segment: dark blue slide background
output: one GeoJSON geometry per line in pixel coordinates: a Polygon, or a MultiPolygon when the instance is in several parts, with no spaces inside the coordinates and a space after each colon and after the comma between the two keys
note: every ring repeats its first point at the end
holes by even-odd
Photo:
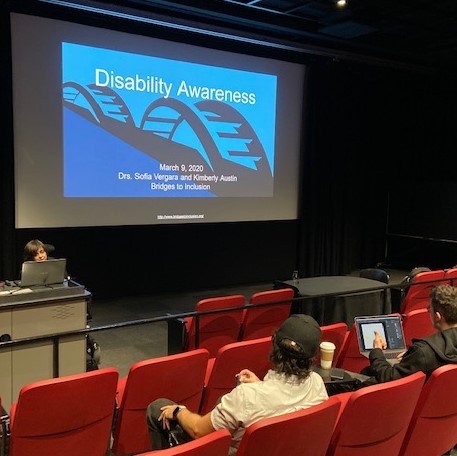
{"type": "MultiPolygon", "coordinates": [[[[118,179],[119,170],[132,176],[140,170],[146,170],[163,174],[159,169],[159,162],[151,157],[139,151],[115,136],[65,108],[64,112],[65,144],[65,165],[64,186],[67,196],[91,197],[95,195],[99,197],[109,197],[121,195],[127,197],[147,197],[154,196],[169,197],[184,196],[181,191],[173,190],[151,190],[150,180],[140,179],[118,179]],[[97,150],[93,149],[93,143],[104,145],[97,150]],[[122,168],[118,164],[122,162],[122,168]]],[[[185,196],[213,196],[210,192],[188,190],[185,196]]],[[[179,175],[175,172],[170,171],[166,174],[179,175]]]]}
{"type": "Polygon", "coordinates": [[[64,196],[69,197],[158,197],[273,196],[274,132],[276,106],[276,76],[109,50],[63,42],[62,49],[63,70],[64,142],[64,196]]]}

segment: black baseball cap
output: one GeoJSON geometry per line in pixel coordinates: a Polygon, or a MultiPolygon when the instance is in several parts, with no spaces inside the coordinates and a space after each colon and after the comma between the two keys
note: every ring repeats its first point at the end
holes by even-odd
{"type": "Polygon", "coordinates": [[[297,356],[297,352],[291,350],[287,350],[284,346],[280,346],[281,350],[285,352],[289,356],[297,358],[311,358],[315,356],[320,342],[321,334],[321,330],[319,325],[314,318],[308,315],[300,314],[293,314],[286,320],[283,323],[276,332],[274,338],[275,342],[279,345],[282,340],[288,340],[292,341],[302,349],[303,353],[297,356]]]}

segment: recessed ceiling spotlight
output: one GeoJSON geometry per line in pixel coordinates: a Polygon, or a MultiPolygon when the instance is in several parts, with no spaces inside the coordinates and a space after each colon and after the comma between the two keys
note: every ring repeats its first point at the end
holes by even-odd
{"type": "Polygon", "coordinates": [[[347,1],[345,0],[337,0],[336,3],[337,7],[340,7],[341,8],[346,6],[347,5],[347,1]]]}

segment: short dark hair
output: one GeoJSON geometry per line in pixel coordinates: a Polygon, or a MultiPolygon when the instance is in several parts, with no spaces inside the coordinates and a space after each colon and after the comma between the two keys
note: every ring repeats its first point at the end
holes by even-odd
{"type": "Polygon", "coordinates": [[[33,261],[39,250],[42,248],[47,252],[47,250],[45,244],[41,242],[41,241],[37,239],[32,239],[34,240],[29,241],[24,248],[23,256],[23,260],[26,261],[33,261]]]}
{"type": "Polygon", "coordinates": [[[433,310],[440,313],[448,324],[453,324],[457,323],[457,288],[450,285],[444,284],[446,285],[438,285],[432,288],[431,293],[430,291],[431,305],[433,310]]]}
{"type": "Polygon", "coordinates": [[[273,365],[273,370],[278,373],[288,376],[294,375],[301,379],[304,379],[308,377],[311,371],[311,365],[314,358],[303,358],[303,349],[293,341],[288,339],[283,339],[278,343],[276,342],[274,334],[272,339],[273,345],[270,355],[270,360],[273,365]],[[291,355],[296,351],[297,357],[291,355]]]}

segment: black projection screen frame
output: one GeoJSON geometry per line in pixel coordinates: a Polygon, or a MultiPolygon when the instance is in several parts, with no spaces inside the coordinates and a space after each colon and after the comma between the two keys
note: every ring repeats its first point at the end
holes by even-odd
{"type": "MultiPolygon", "coordinates": [[[[23,14],[11,13],[12,33],[14,132],[16,203],[16,228],[47,228],[69,226],[96,226],[279,220],[293,220],[298,218],[299,172],[300,154],[303,138],[303,98],[306,70],[304,65],[283,61],[206,48],[64,21],[23,14]],[[198,162],[173,160],[178,167],[185,166],[188,175],[192,166],[208,180],[213,176],[232,176],[232,181],[227,183],[228,192],[206,197],[156,195],[152,196],[124,195],[119,196],[90,194],[90,186],[97,184],[99,180],[91,177],[84,165],[85,161],[72,158],[76,171],[73,176],[76,194],[64,198],[64,144],[70,140],[64,129],[65,116],[62,99],[63,71],[63,44],[112,54],[115,63],[124,56],[152,59],[161,63],[167,60],[184,64],[184,69],[195,68],[201,71],[207,68],[211,74],[229,67],[229,75],[253,75],[262,81],[274,78],[276,85],[276,97],[275,110],[266,118],[276,130],[264,132],[273,142],[269,165],[272,180],[262,188],[262,180],[251,179],[256,173],[248,174],[244,186],[236,187],[233,176],[238,177],[235,173],[218,173],[213,167],[208,171],[208,158],[198,162]],[[88,195],[80,196],[77,192],[88,190],[88,195]]],[[[126,180],[150,180],[154,173],[138,165],[138,179],[133,172],[119,171],[126,180]]],[[[117,145],[125,140],[116,125],[106,136],[117,145]]],[[[169,168],[174,164],[163,159],[160,174],[180,174],[169,168]]],[[[246,157],[229,147],[227,152],[242,162],[246,157]]],[[[99,72],[105,80],[114,74],[111,69],[104,69],[99,72]]],[[[249,164],[251,170],[255,168],[258,157],[254,157],[249,164]]],[[[110,165],[106,160],[99,165],[101,169],[110,165]]],[[[80,131],[75,127],[72,138],[77,137],[80,131]]],[[[223,140],[232,138],[226,130],[223,140]]],[[[215,182],[201,181],[211,187],[215,182]]],[[[209,109],[206,103],[201,111],[209,109]]],[[[211,112],[212,117],[222,114],[211,112]]],[[[153,74],[148,81],[154,83],[153,74]]],[[[239,77],[242,84],[245,78],[239,77]]]]}

